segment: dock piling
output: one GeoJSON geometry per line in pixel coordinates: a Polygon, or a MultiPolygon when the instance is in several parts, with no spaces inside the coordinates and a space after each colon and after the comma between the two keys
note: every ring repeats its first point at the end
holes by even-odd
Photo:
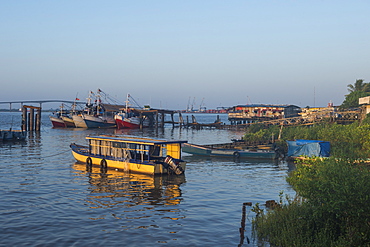
{"type": "Polygon", "coordinates": [[[23,105],[22,108],[22,125],[21,129],[24,131],[40,131],[41,129],[41,105],[40,103],[40,107],[31,106],[23,105]],[[37,111],[36,117],[35,114],[35,108],[37,111]],[[28,114],[28,110],[29,108],[29,112],[28,114]]]}

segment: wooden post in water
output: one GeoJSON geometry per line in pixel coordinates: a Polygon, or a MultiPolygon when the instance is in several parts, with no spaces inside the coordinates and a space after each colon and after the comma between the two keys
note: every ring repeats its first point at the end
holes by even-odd
{"type": "Polygon", "coordinates": [[[140,129],[143,129],[143,115],[141,111],[139,114],[139,121],[140,125],[139,123],[140,129]]]}
{"type": "Polygon", "coordinates": [[[156,114],[156,120],[155,121],[156,129],[158,129],[158,128],[159,122],[158,124],[159,120],[159,114],[157,109],[156,114]]]}
{"type": "Polygon", "coordinates": [[[160,127],[164,128],[165,120],[165,114],[163,111],[162,116],[161,123],[162,121],[161,125],[163,125],[160,127]]]}
{"type": "Polygon", "coordinates": [[[171,119],[173,128],[175,127],[174,117],[174,113],[172,111],[171,115],[171,119]]]}
{"type": "Polygon", "coordinates": [[[36,119],[36,129],[34,130],[39,131],[41,130],[41,113],[42,109],[41,104],[40,102],[40,106],[37,110],[36,119]]]}
{"type": "Polygon", "coordinates": [[[21,127],[22,131],[27,131],[27,108],[24,106],[22,106],[22,120],[21,127]]]}
{"type": "Polygon", "coordinates": [[[184,126],[184,122],[181,112],[179,112],[179,117],[180,127],[183,127],[184,126]]]}
{"type": "Polygon", "coordinates": [[[41,104],[40,107],[31,106],[23,105],[22,108],[22,124],[21,129],[24,131],[35,131],[33,130],[40,131],[41,129],[41,104]],[[36,117],[35,114],[35,108],[37,111],[36,117]],[[28,114],[27,110],[28,108],[30,109],[28,114]]]}
{"type": "Polygon", "coordinates": [[[34,121],[35,123],[34,118],[34,108],[30,108],[29,117],[29,131],[33,131],[34,129],[34,121]]]}

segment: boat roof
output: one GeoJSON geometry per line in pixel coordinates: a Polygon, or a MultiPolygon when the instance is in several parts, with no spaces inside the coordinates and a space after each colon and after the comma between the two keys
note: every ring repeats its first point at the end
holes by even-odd
{"type": "Polygon", "coordinates": [[[129,136],[106,135],[100,135],[98,136],[87,136],[86,139],[102,140],[118,142],[130,143],[139,144],[153,145],[158,144],[166,144],[183,143],[187,143],[187,141],[185,140],[169,140],[157,139],[141,137],[129,136]]]}

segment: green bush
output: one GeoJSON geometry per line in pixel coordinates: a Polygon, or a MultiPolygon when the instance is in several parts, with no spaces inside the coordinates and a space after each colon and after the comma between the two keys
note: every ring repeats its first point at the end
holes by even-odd
{"type": "Polygon", "coordinates": [[[254,228],[258,233],[258,237],[278,246],[370,246],[370,170],[368,164],[346,159],[337,159],[331,158],[322,160],[314,160],[298,163],[296,170],[292,171],[287,180],[297,192],[297,199],[291,201],[279,208],[259,215],[253,221],[254,228]]]}

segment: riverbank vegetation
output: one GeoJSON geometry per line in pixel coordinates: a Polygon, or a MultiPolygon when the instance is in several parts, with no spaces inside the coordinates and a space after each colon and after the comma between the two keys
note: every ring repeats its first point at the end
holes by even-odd
{"type": "Polygon", "coordinates": [[[253,221],[253,226],[258,238],[268,241],[275,246],[370,246],[370,165],[367,161],[370,156],[370,117],[363,121],[347,125],[341,125],[333,123],[322,123],[308,127],[290,127],[281,129],[280,125],[267,128],[260,126],[255,126],[249,129],[244,138],[248,139],[259,138],[266,140],[280,136],[277,142],[281,148],[286,148],[285,140],[304,139],[322,140],[331,142],[331,158],[297,162],[295,170],[290,173],[287,179],[296,192],[296,198],[287,198],[284,202],[281,194],[280,204],[272,210],[261,209],[257,203],[252,210],[257,213],[253,221]]]}
{"type": "Polygon", "coordinates": [[[329,141],[331,144],[331,156],[339,158],[370,158],[370,118],[369,116],[361,122],[360,121],[347,125],[335,124],[337,123],[322,122],[312,126],[299,126],[293,127],[271,126],[267,128],[259,124],[252,125],[244,136],[244,139],[253,142],[268,142],[273,139],[277,146],[286,152],[287,150],[286,140],[307,139],[329,141]]]}

